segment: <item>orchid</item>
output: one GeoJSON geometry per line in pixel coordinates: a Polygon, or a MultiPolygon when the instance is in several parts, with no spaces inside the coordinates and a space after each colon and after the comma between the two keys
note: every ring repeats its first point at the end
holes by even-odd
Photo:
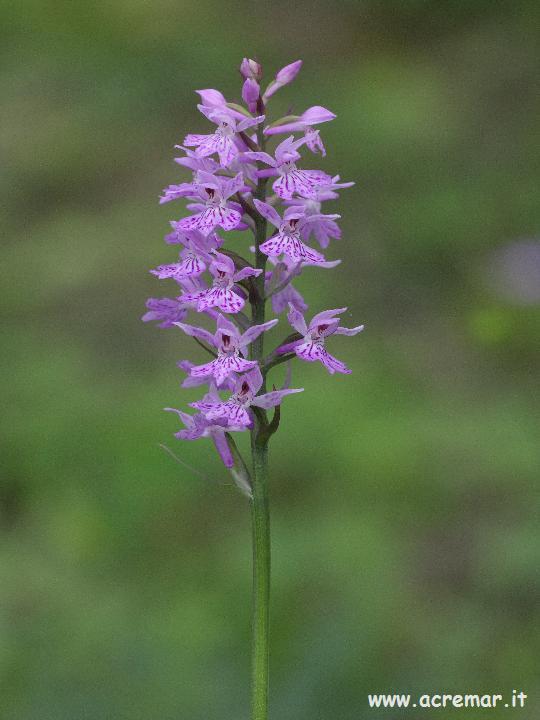
{"type": "Polygon", "coordinates": [[[190,368],[191,377],[213,377],[218,385],[222,384],[225,379],[233,373],[240,373],[251,369],[257,366],[257,361],[246,359],[248,345],[262,333],[275,326],[279,320],[275,319],[260,325],[253,325],[241,335],[235,325],[220,314],[218,314],[215,334],[211,334],[206,329],[178,322],[175,324],[188,335],[195,337],[218,350],[216,359],[208,363],[190,368]]]}
{"type": "Polygon", "coordinates": [[[260,251],[269,256],[277,256],[284,255],[297,262],[303,261],[315,264],[325,262],[324,256],[306,245],[301,241],[300,236],[303,227],[317,218],[317,216],[310,217],[293,207],[286,210],[282,219],[273,206],[255,198],[254,203],[259,213],[278,229],[278,233],[270,238],[260,245],[260,251]]]}
{"type": "Polygon", "coordinates": [[[300,359],[310,362],[320,361],[326,368],[330,374],[338,373],[350,374],[351,370],[342,362],[328,353],[325,347],[325,339],[331,335],[342,335],[353,336],[365,329],[363,325],[350,329],[339,326],[339,319],[335,316],[344,313],[347,308],[323,311],[315,315],[308,326],[301,312],[291,305],[288,319],[292,327],[303,337],[301,341],[283,346],[279,352],[283,352],[292,349],[300,359]]]}
{"type": "MultiPolygon", "coordinates": [[[[297,280],[306,268],[333,270],[342,260],[326,256],[309,245],[313,237],[329,253],[334,249],[331,240],[341,239],[340,215],[325,211],[325,202],[338,199],[338,191],[353,185],[323,171],[302,168],[303,149],[327,155],[318,126],[337,117],[321,105],[312,105],[300,115],[290,115],[271,122],[268,111],[272,96],[295,79],[302,66],[300,59],[283,67],[262,91],[263,67],[258,61],[245,57],[240,65],[242,105],[229,101],[218,89],[199,90],[199,112],[214,125],[212,133],[186,135],[181,145],[174,146],[182,153],[174,162],[190,175],[164,189],[159,201],[165,207],[178,200],[185,202],[187,213],[170,221],[171,229],[165,237],[166,246],[174,245],[179,255],[149,271],[159,279],[174,281],[180,289],[178,297],[150,298],[142,321],[156,321],[161,328],[174,327],[196,343],[198,351],[207,354],[203,359],[178,359],[177,366],[185,373],[180,386],[200,392],[199,398],[189,403],[194,413],[168,407],[184,426],[173,434],[179,441],[211,438],[220,461],[251,504],[254,548],[253,657],[253,720],[268,720],[268,605],[270,578],[268,487],[268,445],[282,422],[282,401],[289,395],[298,395],[303,389],[290,386],[295,361],[321,362],[330,373],[350,374],[351,370],[326,350],[326,340],[333,335],[357,335],[364,327],[343,328],[338,321],[345,308],[316,313],[308,324],[303,317],[312,299],[297,287],[297,280]],[[265,346],[279,330],[278,318],[266,316],[270,306],[275,316],[285,311],[293,331],[273,340],[273,350],[265,352],[265,346]],[[252,260],[242,257],[240,233],[232,231],[253,231],[252,260]],[[276,366],[286,363],[286,380],[278,389],[269,379],[276,366]],[[245,462],[241,442],[249,430],[251,463],[245,462]],[[287,134],[271,151],[274,136],[287,134]],[[190,323],[190,314],[198,314],[198,319],[190,323]],[[268,192],[269,177],[275,194],[268,192]]],[[[301,398],[285,402],[285,410],[297,403],[297,413],[302,413],[301,398]]]]}
{"type": "MultiPolygon", "coordinates": [[[[181,384],[181,388],[188,388],[199,387],[203,385],[208,385],[209,380],[209,376],[195,376],[191,375],[191,369],[196,365],[188,360],[185,359],[177,362],[177,366],[187,374],[181,384]]],[[[236,374],[232,373],[224,378],[221,383],[215,382],[217,389],[227,389],[233,392],[236,374]]]]}
{"type": "Polygon", "coordinates": [[[273,190],[281,199],[290,199],[295,192],[308,197],[314,193],[317,186],[330,183],[331,179],[326,173],[316,170],[302,170],[297,168],[296,163],[301,157],[297,149],[307,142],[305,137],[295,140],[292,135],[276,146],[274,158],[266,152],[256,151],[249,151],[242,154],[245,159],[263,162],[271,167],[270,174],[279,175],[278,179],[273,184],[273,190]]]}
{"type": "Polygon", "coordinates": [[[245,300],[236,284],[245,279],[251,277],[256,277],[262,273],[262,269],[257,269],[247,266],[236,272],[234,262],[227,256],[215,251],[214,258],[208,268],[214,279],[212,287],[202,290],[184,294],[179,299],[185,303],[196,303],[198,313],[216,306],[224,312],[237,313],[241,311],[245,304],[245,300]]]}
{"type": "MultiPolygon", "coordinates": [[[[242,431],[246,429],[243,425],[231,425],[226,418],[215,418],[211,420],[201,413],[193,416],[174,408],[166,408],[164,410],[176,413],[182,421],[185,427],[174,434],[178,439],[187,440],[195,440],[204,437],[210,437],[214,443],[219,455],[225,466],[230,468],[234,466],[234,460],[225,432],[238,431],[242,431]]],[[[211,400],[213,396],[209,393],[206,399],[211,400]]]]}
{"type": "Polygon", "coordinates": [[[219,160],[222,167],[228,167],[238,152],[238,148],[235,142],[236,134],[260,123],[264,120],[264,116],[254,117],[246,117],[238,121],[234,118],[234,114],[225,105],[217,108],[209,108],[199,104],[199,109],[211,121],[217,124],[217,128],[214,133],[206,135],[188,134],[182,143],[188,147],[197,147],[197,155],[202,158],[215,154],[219,155],[219,160]]]}
{"type": "Polygon", "coordinates": [[[177,299],[167,298],[151,298],[147,300],[146,306],[148,310],[141,319],[145,322],[156,321],[160,321],[158,326],[161,328],[173,327],[175,322],[183,320],[188,315],[188,308],[186,304],[177,299]]]}
{"type": "Polygon", "coordinates": [[[341,230],[335,221],[341,217],[336,214],[325,214],[321,212],[322,202],[339,198],[336,190],[353,186],[353,182],[339,183],[339,176],[335,176],[328,184],[319,186],[307,197],[298,196],[284,201],[288,207],[294,207],[297,211],[302,212],[309,221],[305,223],[301,229],[301,239],[308,241],[312,233],[322,249],[327,248],[331,239],[341,239],[341,230]]]}
{"type": "Polygon", "coordinates": [[[180,252],[180,262],[166,265],[160,265],[156,269],[149,271],[160,279],[169,278],[173,278],[178,279],[182,278],[197,277],[203,273],[212,259],[210,252],[216,248],[217,244],[215,238],[211,236],[205,237],[200,233],[196,231],[188,231],[185,233],[175,233],[173,242],[181,242],[185,245],[184,249],[180,252]]]}
{"type": "Polygon", "coordinates": [[[304,388],[275,390],[258,395],[257,394],[263,383],[263,378],[257,366],[237,379],[233,394],[224,402],[215,398],[190,403],[191,407],[199,409],[208,420],[225,419],[235,427],[250,427],[253,423],[252,417],[248,411],[251,406],[267,409],[272,408],[281,403],[282,398],[287,395],[302,392],[304,388]]]}
{"type": "Polygon", "coordinates": [[[240,190],[244,185],[243,177],[241,173],[230,179],[208,173],[199,172],[199,181],[196,191],[202,203],[191,204],[190,209],[199,211],[194,215],[179,220],[178,227],[184,231],[197,229],[207,233],[220,226],[225,230],[232,230],[240,224],[242,215],[237,205],[228,202],[229,198],[240,190]]]}

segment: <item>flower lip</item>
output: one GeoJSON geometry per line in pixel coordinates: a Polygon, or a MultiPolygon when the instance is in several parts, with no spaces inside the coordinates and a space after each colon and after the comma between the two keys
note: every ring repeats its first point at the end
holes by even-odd
{"type": "Polygon", "coordinates": [[[295,160],[298,159],[298,155],[299,154],[295,153],[296,157],[289,157],[290,153],[287,153],[284,162],[279,166],[278,170],[285,174],[296,170],[295,160]]]}
{"type": "Polygon", "coordinates": [[[231,396],[230,401],[242,406],[250,406],[253,399],[253,395],[252,390],[247,380],[243,380],[239,390],[231,396]]]}

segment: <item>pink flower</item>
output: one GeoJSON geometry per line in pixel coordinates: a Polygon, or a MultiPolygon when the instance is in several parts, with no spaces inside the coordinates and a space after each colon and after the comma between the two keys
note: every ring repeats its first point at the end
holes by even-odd
{"type": "Polygon", "coordinates": [[[189,277],[197,277],[205,271],[207,266],[212,260],[211,252],[216,249],[217,245],[215,241],[215,236],[210,235],[207,237],[196,231],[188,231],[188,233],[179,235],[183,240],[175,240],[182,242],[186,246],[180,253],[180,262],[166,265],[160,265],[154,270],[149,271],[160,279],[171,278],[177,279],[189,277]]]}
{"type": "MultiPolygon", "coordinates": [[[[201,413],[192,416],[182,411],[172,408],[165,408],[166,411],[173,412],[178,415],[185,427],[185,428],[174,434],[176,438],[184,440],[196,440],[203,437],[210,437],[214,443],[220,457],[226,467],[230,468],[234,466],[234,460],[226,437],[224,432],[243,431],[246,429],[244,425],[231,425],[225,417],[211,420],[201,413]]],[[[210,402],[215,396],[211,391],[206,397],[210,402]]]]}
{"type": "Polygon", "coordinates": [[[252,160],[263,162],[273,168],[273,174],[278,174],[279,178],[273,183],[273,190],[281,199],[290,199],[295,192],[308,197],[313,194],[317,186],[331,183],[331,177],[322,171],[316,170],[302,170],[297,168],[296,161],[301,157],[297,150],[300,146],[306,143],[306,137],[296,140],[291,136],[279,144],[276,149],[274,158],[265,152],[250,151],[243,153],[243,157],[252,160]]]}
{"type": "Polygon", "coordinates": [[[213,284],[211,288],[182,295],[179,299],[184,302],[191,302],[195,304],[198,312],[203,312],[210,308],[216,307],[227,313],[239,313],[245,305],[245,299],[240,294],[241,290],[235,284],[248,277],[255,277],[261,274],[262,270],[246,267],[236,272],[233,261],[226,255],[216,252],[215,257],[210,265],[209,269],[214,278],[213,284]]]}
{"type": "Polygon", "coordinates": [[[235,143],[235,134],[258,124],[264,120],[264,116],[254,117],[245,117],[238,121],[227,107],[214,109],[203,106],[198,107],[217,127],[215,132],[207,135],[189,134],[184,138],[183,145],[190,147],[197,147],[197,156],[206,157],[217,153],[222,167],[229,167],[239,151],[235,143]]]}
{"type": "Polygon", "coordinates": [[[231,374],[244,372],[251,369],[257,365],[256,361],[246,359],[248,345],[260,335],[276,325],[279,320],[275,319],[263,324],[251,326],[248,330],[241,334],[234,324],[218,313],[216,328],[216,332],[213,334],[202,328],[179,322],[175,324],[187,334],[197,338],[217,349],[217,358],[207,364],[190,367],[190,376],[195,377],[206,378],[213,377],[219,387],[231,374]]]}
{"type": "Polygon", "coordinates": [[[312,220],[308,218],[300,211],[293,207],[287,208],[282,219],[274,208],[268,204],[255,199],[254,203],[259,213],[278,229],[278,233],[270,238],[260,245],[260,250],[267,255],[275,257],[284,255],[296,262],[305,262],[314,264],[326,262],[324,256],[303,243],[301,239],[301,232],[304,225],[312,220]]]}
{"type": "Polygon", "coordinates": [[[339,326],[339,319],[334,316],[344,313],[347,308],[323,311],[314,316],[308,326],[305,321],[303,315],[291,305],[288,318],[292,327],[303,336],[303,340],[281,347],[280,353],[292,351],[301,359],[310,362],[320,361],[327,369],[330,374],[339,373],[349,374],[351,370],[343,363],[328,353],[325,347],[325,338],[331,335],[342,335],[353,336],[365,329],[363,325],[350,329],[339,326]]]}
{"type": "Polygon", "coordinates": [[[190,406],[200,410],[208,420],[225,419],[234,426],[247,427],[252,426],[252,419],[248,409],[252,406],[268,409],[280,404],[283,397],[287,395],[302,392],[304,388],[296,389],[288,389],[276,390],[256,396],[262,385],[263,381],[259,368],[255,367],[247,373],[241,376],[237,380],[234,393],[224,402],[220,399],[206,400],[190,403],[190,406]]]}
{"type": "Polygon", "coordinates": [[[200,172],[199,174],[200,184],[197,188],[197,192],[203,203],[193,204],[188,207],[199,211],[195,214],[184,218],[178,222],[178,226],[181,230],[186,231],[197,229],[207,234],[219,226],[226,230],[232,230],[240,224],[242,217],[242,212],[238,209],[238,205],[227,201],[230,197],[239,191],[244,185],[243,174],[239,173],[231,179],[200,172]]]}

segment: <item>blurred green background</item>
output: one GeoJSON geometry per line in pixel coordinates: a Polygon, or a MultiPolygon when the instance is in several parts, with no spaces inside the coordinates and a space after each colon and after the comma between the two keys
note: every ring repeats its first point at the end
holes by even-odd
{"type": "MultiPolygon", "coordinates": [[[[175,257],[162,241],[170,219],[181,217],[183,203],[158,207],[160,189],[188,177],[171,159],[185,132],[205,132],[209,124],[196,112],[195,88],[218,87],[230,100],[240,97],[239,62],[244,55],[259,57],[269,80],[279,67],[303,57],[304,71],[274,99],[278,112],[322,104],[339,115],[322,129],[329,154],[320,167],[358,184],[341,195],[343,239],[327,255],[345,260],[334,272],[306,271],[300,282],[311,310],[349,305],[348,324],[367,323],[363,336],[335,340],[331,350],[354,368],[353,376],[329,377],[321,366],[297,366],[293,381],[307,390],[284,404],[281,430],[271,445],[273,542],[272,719],[295,720],[426,717],[430,712],[368,710],[367,692],[527,692],[530,701],[516,716],[539,716],[539,456],[534,375],[539,332],[538,279],[540,120],[538,76],[540,11],[537,2],[393,1],[238,3],[119,0],[95,3],[23,1],[2,4],[0,53],[3,267],[0,571],[0,714],[3,720],[247,720],[249,703],[250,527],[248,503],[236,492],[207,441],[182,444],[171,436],[179,427],[163,406],[183,407],[199,393],[180,391],[179,358],[202,362],[203,354],[180,333],[140,323],[146,297],[172,294],[173,287],[148,275],[147,269],[175,257]],[[209,479],[193,476],[159,448],[163,442],[209,479]]],[[[504,710],[474,711],[474,717],[507,718],[504,710]]],[[[452,710],[447,717],[466,718],[472,711],[452,710]]]]}

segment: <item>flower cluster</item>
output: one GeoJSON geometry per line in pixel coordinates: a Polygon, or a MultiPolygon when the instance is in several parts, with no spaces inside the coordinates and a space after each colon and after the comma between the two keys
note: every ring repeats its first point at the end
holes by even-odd
{"type": "Polygon", "coordinates": [[[213,357],[207,363],[193,364],[185,359],[178,364],[187,374],[183,387],[207,386],[203,400],[191,403],[194,415],[167,407],[178,415],[184,426],[175,437],[189,440],[211,437],[226,467],[234,468],[238,455],[231,433],[246,431],[265,433],[268,438],[279,424],[279,407],[284,396],[303,390],[289,388],[290,372],[283,388],[266,390],[266,375],[272,367],[295,357],[308,362],[318,361],[331,373],[350,373],[346,365],[326,351],[326,340],[334,335],[355,335],[364,327],[341,328],[338,317],[346,308],[318,312],[308,324],[303,316],[308,306],[293,283],[305,267],[334,268],[341,260],[328,260],[323,253],[341,234],[337,214],[323,212],[323,202],[338,199],[338,191],[353,185],[323,171],[301,167],[303,150],[325,157],[326,151],[318,126],[336,117],[324,107],[312,106],[299,115],[289,115],[269,124],[267,110],[271,97],[295,78],[303,64],[299,60],[281,69],[265,90],[261,90],[262,68],[258,62],[245,58],[241,64],[243,105],[229,101],[216,89],[200,90],[198,109],[210,125],[205,134],[187,134],[179,148],[183,154],[175,160],[192,173],[191,180],[165,188],[159,202],[187,201],[187,216],[171,222],[172,231],[165,236],[166,244],[179,246],[177,260],[150,270],[157,278],[176,283],[175,297],[149,298],[143,321],[158,321],[161,328],[175,327],[192,337],[213,357]],[[263,356],[263,334],[278,324],[278,318],[264,321],[267,300],[276,315],[286,312],[291,329],[272,352],[263,356]],[[237,250],[239,244],[237,232],[253,231],[252,259],[245,259],[237,250]],[[190,311],[208,317],[213,330],[184,322],[190,311]],[[284,136],[270,153],[265,145],[279,135],[284,136]],[[225,236],[235,230],[233,241],[226,247],[225,236]],[[268,422],[266,410],[275,408],[273,420],[268,422]],[[251,317],[244,311],[251,306],[251,317]]]}

